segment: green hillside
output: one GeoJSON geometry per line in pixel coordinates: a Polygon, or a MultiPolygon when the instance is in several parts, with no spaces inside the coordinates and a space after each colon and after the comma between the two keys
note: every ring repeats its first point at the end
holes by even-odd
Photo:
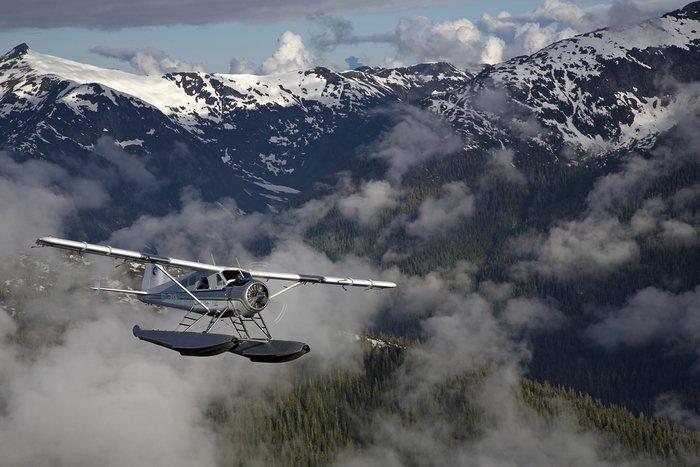
{"type": "MultiPolygon", "coordinates": [[[[366,352],[362,371],[354,373],[340,371],[319,377],[302,373],[296,377],[291,391],[277,396],[272,393],[261,396],[258,404],[240,403],[233,400],[222,400],[212,404],[207,411],[207,420],[221,436],[225,465],[251,465],[253,459],[267,465],[317,465],[335,461],[337,456],[360,455],[368,448],[383,443],[376,437],[378,420],[391,420],[407,429],[445,424],[438,442],[448,446],[464,446],[468,450],[471,443],[477,443],[487,430],[496,428],[494,418],[479,405],[478,396],[489,370],[481,370],[447,378],[437,384],[427,393],[408,403],[396,399],[397,370],[405,359],[405,351],[395,347],[370,349],[366,352]]],[[[700,436],[666,422],[650,420],[643,415],[635,416],[624,408],[604,404],[588,395],[559,386],[522,379],[515,396],[530,423],[543,429],[557,430],[563,414],[573,414],[575,421],[574,434],[592,433],[600,436],[598,455],[603,459],[613,461],[645,461],[666,465],[691,463],[700,453],[700,436]]],[[[425,460],[409,452],[402,454],[401,462],[408,465],[425,465],[425,460]]]]}

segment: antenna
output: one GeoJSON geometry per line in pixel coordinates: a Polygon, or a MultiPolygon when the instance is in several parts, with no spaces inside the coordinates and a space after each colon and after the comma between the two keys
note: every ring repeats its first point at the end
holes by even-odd
{"type": "Polygon", "coordinates": [[[210,252],[210,256],[212,261],[212,264],[216,266],[216,262],[215,260],[212,252],[210,252]]]}
{"type": "Polygon", "coordinates": [[[239,269],[243,269],[242,268],[238,259],[238,257],[236,257],[236,261],[239,269]]]}

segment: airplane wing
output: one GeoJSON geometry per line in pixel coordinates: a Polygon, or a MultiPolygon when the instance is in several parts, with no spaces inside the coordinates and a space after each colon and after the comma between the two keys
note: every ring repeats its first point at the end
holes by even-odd
{"type": "Polygon", "coordinates": [[[395,288],[396,284],[392,282],[381,281],[377,281],[366,279],[358,279],[316,275],[289,273],[283,273],[259,271],[250,270],[249,272],[253,277],[261,279],[268,279],[307,283],[317,283],[333,285],[350,286],[373,288],[395,288]]]}
{"type": "Polygon", "coordinates": [[[136,262],[149,263],[174,266],[194,270],[213,272],[220,272],[223,267],[219,266],[167,257],[105,246],[76,241],[69,240],[53,237],[42,237],[36,240],[36,245],[41,246],[46,246],[74,251],[80,253],[87,253],[118,258],[136,262]]]}
{"type": "Polygon", "coordinates": [[[253,278],[288,281],[300,283],[315,283],[333,285],[373,288],[393,288],[397,286],[394,282],[378,281],[367,279],[360,279],[293,273],[286,273],[259,271],[246,271],[239,268],[226,267],[184,260],[128,250],[53,237],[40,237],[35,244],[39,246],[46,246],[74,251],[80,253],[87,253],[118,258],[138,262],[159,264],[165,266],[174,266],[192,270],[211,272],[220,272],[224,270],[237,270],[248,272],[253,278]]]}

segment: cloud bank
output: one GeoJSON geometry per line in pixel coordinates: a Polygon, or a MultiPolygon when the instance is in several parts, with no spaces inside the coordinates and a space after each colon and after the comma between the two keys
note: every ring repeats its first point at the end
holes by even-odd
{"type": "Polygon", "coordinates": [[[160,50],[149,48],[144,49],[134,48],[117,48],[102,46],[95,46],[90,49],[91,52],[104,57],[110,58],[129,63],[136,72],[145,75],[161,75],[174,72],[204,72],[202,65],[187,62],[172,58],[164,52],[160,50]]]}
{"type": "MultiPolygon", "coordinates": [[[[0,20],[0,27],[7,29],[78,27],[109,30],[133,27],[179,25],[177,24],[200,25],[227,22],[265,23],[276,21],[298,19],[321,12],[331,13],[384,11],[394,9],[407,9],[434,5],[436,1],[416,0],[393,0],[379,4],[369,0],[314,0],[306,2],[265,0],[250,2],[238,0],[184,0],[165,6],[161,1],[151,0],[127,0],[123,2],[74,0],[64,1],[58,9],[53,2],[43,0],[30,0],[22,4],[8,3],[0,20]]],[[[449,0],[436,2],[440,4],[453,3],[449,0]]]]}
{"type": "Polygon", "coordinates": [[[503,11],[494,15],[485,12],[479,19],[459,18],[440,21],[435,21],[423,16],[412,16],[399,20],[392,31],[363,35],[355,34],[351,23],[340,18],[325,16],[315,17],[320,31],[312,37],[312,44],[322,53],[339,46],[379,43],[389,44],[395,48],[395,56],[385,58],[387,63],[445,61],[458,67],[476,70],[483,64],[495,64],[519,55],[529,55],[554,42],[606,26],[619,26],[650,18],[682,6],[686,3],[672,0],[660,1],[616,2],[585,7],[563,0],[546,0],[535,9],[516,15],[503,11]]]}

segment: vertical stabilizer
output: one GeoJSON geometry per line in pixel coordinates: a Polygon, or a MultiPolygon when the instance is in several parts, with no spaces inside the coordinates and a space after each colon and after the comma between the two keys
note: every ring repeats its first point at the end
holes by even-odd
{"type": "Polygon", "coordinates": [[[145,265],[145,268],[141,288],[141,290],[148,291],[160,285],[169,281],[165,274],[156,267],[156,265],[150,263],[145,265]]]}

